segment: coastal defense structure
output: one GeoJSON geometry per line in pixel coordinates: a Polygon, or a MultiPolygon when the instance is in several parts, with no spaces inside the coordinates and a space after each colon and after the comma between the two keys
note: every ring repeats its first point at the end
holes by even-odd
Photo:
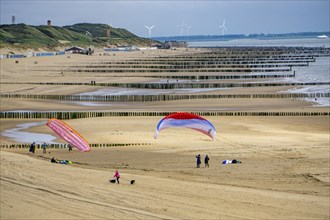
{"type": "Polygon", "coordinates": [[[48,20],[47,22],[47,26],[50,27],[51,27],[51,20],[48,20]]]}

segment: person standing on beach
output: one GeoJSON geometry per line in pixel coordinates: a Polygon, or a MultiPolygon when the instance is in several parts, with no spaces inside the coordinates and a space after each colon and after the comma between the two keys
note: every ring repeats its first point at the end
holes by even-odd
{"type": "Polygon", "coordinates": [[[209,167],[209,162],[208,164],[209,159],[208,155],[206,155],[204,160],[205,166],[205,167],[209,167]]]}
{"type": "Polygon", "coordinates": [[[199,153],[196,157],[197,168],[200,168],[201,161],[201,157],[199,153]]]}
{"type": "Polygon", "coordinates": [[[46,145],[45,141],[42,145],[43,153],[44,154],[46,154],[47,143],[46,145]]]}
{"type": "Polygon", "coordinates": [[[69,151],[72,151],[72,144],[70,143],[69,142],[68,147],[69,151]]]}
{"type": "Polygon", "coordinates": [[[32,152],[34,155],[35,151],[35,147],[36,149],[35,142],[34,142],[30,145],[29,152],[32,152]]]}
{"type": "Polygon", "coordinates": [[[114,176],[116,178],[118,185],[119,183],[119,181],[120,175],[117,169],[114,176]]]}

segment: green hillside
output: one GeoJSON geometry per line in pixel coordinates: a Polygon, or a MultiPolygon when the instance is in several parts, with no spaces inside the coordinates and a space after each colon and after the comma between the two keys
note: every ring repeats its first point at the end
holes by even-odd
{"type": "Polygon", "coordinates": [[[115,46],[132,45],[140,46],[150,44],[148,39],[141,38],[124,29],[116,28],[112,28],[104,24],[93,24],[83,23],[69,26],[59,27],[55,26],[49,27],[44,25],[38,26],[32,26],[24,24],[6,25],[0,25],[0,47],[6,47],[6,46],[22,48],[51,48],[65,46],[76,46],[87,47],[91,45],[102,47],[106,46],[110,44],[115,46]],[[110,28],[111,34],[110,38],[106,38],[106,29],[110,28]]]}
{"type": "Polygon", "coordinates": [[[122,46],[123,45],[146,45],[150,44],[150,40],[143,38],[141,38],[133,34],[125,29],[119,28],[114,28],[108,25],[104,24],[79,23],[79,24],[72,25],[68,26],[64,26],[63,28],[79,33],[89,36],[99,42],[108,42],[112,45],[122,46]],[[106,36],[106,32],[109,28],[110,30],[110,36],[108,39],[106,36]]]}

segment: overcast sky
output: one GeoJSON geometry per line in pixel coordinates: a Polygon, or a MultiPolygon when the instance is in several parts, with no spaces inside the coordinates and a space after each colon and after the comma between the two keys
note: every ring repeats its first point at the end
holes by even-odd
{"type": "Polygon", "coordinates": [[[23,0],[1,0],[1,24],[10,24],[12,15],[16,16],[16,23],[24,23],[32,25],[45,25],[47,20],[51,20],[53,25],[58,26],[69,25],[82,22],[112,24],[113,27],[117,27],[124,28],[139,36],[148,37],[148,30],[144,27],[155,25],[152,31],[152,36],[172,36],[180,34],[178,25],[182,24],[183,22],[192,27],[189,31],[189,35],[218,35],[222,33],[219,27],[225,19],[225,25],[228,31],[224,34],[283,33],[318,31],[329,31],[330,0],[296,0],[292,1],[284,0],[259,0],[255,1],[245,0],[240,1],[230,0],[204,0],[200,1],[196,0],[192,1],[186,0],[165,0],[161,1],[149,0],[145,1],[141,0],[135,0],[131,1],[123,0],[78,0],[74,1],[70,0],[39,0],[35,1],[23,0]]]}

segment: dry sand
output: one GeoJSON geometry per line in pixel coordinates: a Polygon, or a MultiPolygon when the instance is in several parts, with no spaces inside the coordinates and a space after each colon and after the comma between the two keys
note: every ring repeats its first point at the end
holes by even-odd
{"type": "MultiPolygon", "coordinates": [[[[69,152],[65,149],[50,149],[44,155],[39,148],[35,155],[28,154],[27,149],[1,149],[1,219],[326,219],[330,219],[329,128],[329,116],[319,116],[317,117],[206,117],[217,127],[217,139],[213,142],[206,136],[189,129],[168,129],[161,131],[158,140],[153,139],[155,128],[161,117],[111,117],[80,119],[65,121],[78,131],[91,143],[144,143],[149,145],[141,145],[124,147],[94,148],[89,152],[83,153],[77,151],[69,152]],[[195,154],[210,155],[210,167],[196,169],[195,164],[195,154]],[[50,157],[74,161],[72,165],[50,164],[50,157]],[[120,184],[108,183],[117,168],[122,176],[120,184]],[[227,159],[239,159],[241,164],[222,165],[221,162],[227,159]],[[135,180],[135,184],[131,185],[128,180],[135,180]]],[[[328,111],[328,108],[313,108],[311,104],[296,100],[250,100],[246,99],[224,100],[188,100],[168,102],[123,104],[104,107],[90,107],[39,100],[1,99],[1,111],[13,110],[68,111],[88,110],[93,111],[147,111],[180,111],[215,111],[223,108],[250,111],[328,111]]],[[[13,64],[6,64],[2,66],[1,76],[8,82],[16,80],[21,81],[22,72],[13,64]]],[[[0,121],[0,131],[13,128],[18,124],[45,120],[47,119],[17,119],[13,120],[4,119],[0,121]]],[[[57,57],[52,60],[48,58],[29,58],[19,62],[26,62],[38,59],[38,65],[44,62],[62,62],[63,57],[57,57]]],[[[31,128],[26,131],[52,134],[45,125],[31,128]]],[[[51,74],[38,72],[39,80],[54,79],[51,74]]],[[[67,91],[62,87],[54,88],[51,92],[75,92],[73,86],[67,91]]],[[[69,60],[102,59],[96,56],[77,58],[73,56],[69,60]]],[[[1,144],[16,143],[11,140],[1,137],[1,144]]],[[[13,87],[7,86],[0,92],[12,92],[13,87]]],[[[38,88],[34,87],[23,91],[38,93],[38,88]]],[[[79,88],[82,92],[91,88],[79,88]]]]}

